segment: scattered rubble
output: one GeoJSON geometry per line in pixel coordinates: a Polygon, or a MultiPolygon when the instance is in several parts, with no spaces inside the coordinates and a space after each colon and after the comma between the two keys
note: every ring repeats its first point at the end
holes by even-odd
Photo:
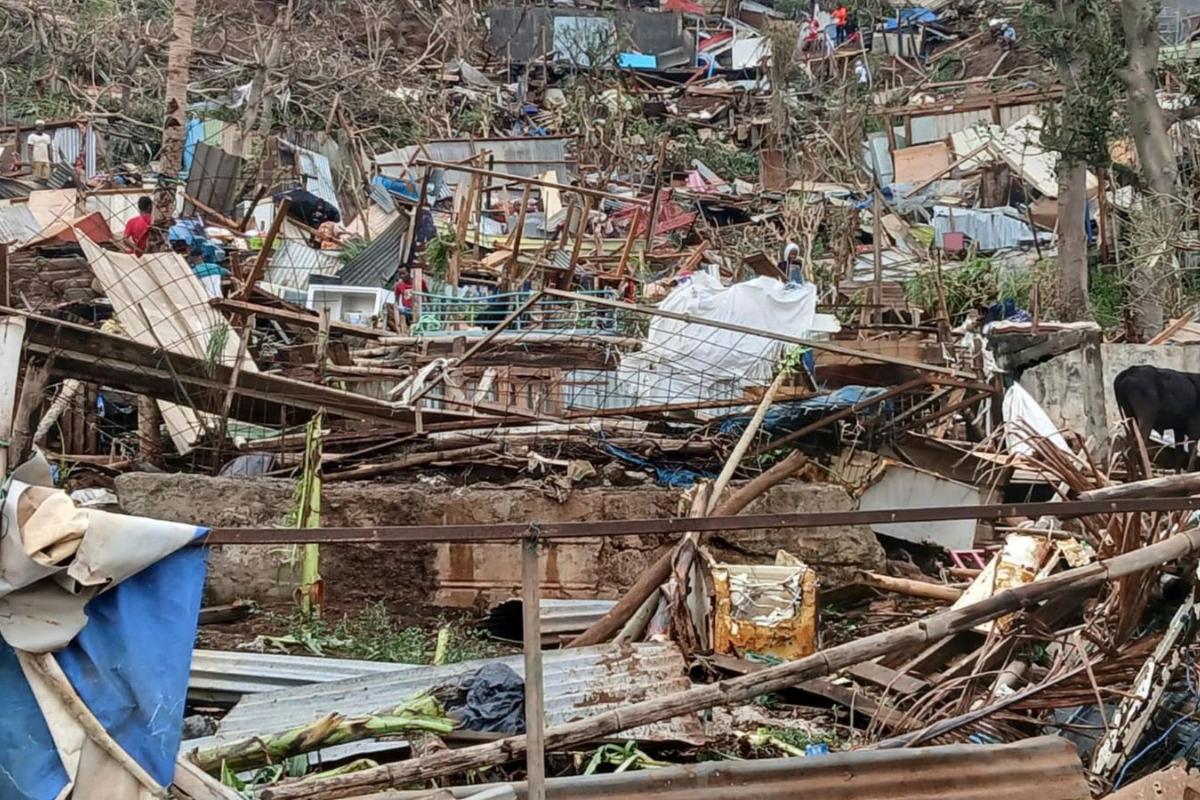
{"type": "Polygon", "coordinates": [[[6,478],[0,546],[0,662],[18,719],[0,739],[0,795],[31,800],[76,795],[332,800],[414,789],[429,798],[662,794],[727,786],[756,797],[919,797],[1040,792],[1052,798],[1191,796],[1197,739],[1196,598],[1200,477],[1185,470],[1184,434],[1128,427],[1110,387],[1133,364],[1200,373],[1190,346],[1200,334],[1184,271],[1195,264],[1194,210],[1164,205],[1153,159],[1179,162],[1169,180],[1190,191],[1196,151],[1185,38],[1161,52],[1163,92],[1125,90],[1169,116],[1156,152],[1137,129],[1084,156],[1064,145],[1063,123],[1094,64],[1049,62],[1037,42],[1035,10],[932,2],[913,8],[777,3],[496,6],[418,1],[234,8],[177,0],[174,10],[97,8],[76,15],[29,0],[0,0],[0,38],[13,45],[0,120],[0,470],[6,478]],[[1177,290],[1148,312],[1146,281],[1165,269],[1177,290]]]}

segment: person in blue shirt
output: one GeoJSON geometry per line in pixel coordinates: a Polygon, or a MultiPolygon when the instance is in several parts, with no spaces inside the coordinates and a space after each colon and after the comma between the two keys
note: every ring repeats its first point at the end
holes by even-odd
{"type": "Polygon", "coordinates": [[[205,240],[194,240],[189,250],[188,261],[196,275],[210,297],[222,297],[221,280],[229,273],[218,263],[224,260],[224,254],[221,249],[205,240]]]}

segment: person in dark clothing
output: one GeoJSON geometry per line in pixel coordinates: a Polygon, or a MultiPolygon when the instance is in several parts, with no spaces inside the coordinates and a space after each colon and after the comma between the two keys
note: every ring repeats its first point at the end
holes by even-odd
{"type": "Polygon", "coordinates": [[[273,195],[273,199],[277,206],[285,197],[290,201],[287,215],[314,229],[319,228],[321,224],[328,222],[341,223],[340,213],[336,207],[310,192],[302,189],[296,189],[288,192],[277,193],[273,195]]]}

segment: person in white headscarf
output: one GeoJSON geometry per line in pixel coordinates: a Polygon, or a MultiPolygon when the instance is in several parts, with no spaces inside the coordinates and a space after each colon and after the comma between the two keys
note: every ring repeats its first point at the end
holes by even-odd
{"type": "Polygon", "coordinates": [[[803,282],[803,272],[800,260],[800,248],[797,243],[789,241],[785,246],[783,253],[783,258],[777,265],[782,281],[793,280],[803,282]]]}

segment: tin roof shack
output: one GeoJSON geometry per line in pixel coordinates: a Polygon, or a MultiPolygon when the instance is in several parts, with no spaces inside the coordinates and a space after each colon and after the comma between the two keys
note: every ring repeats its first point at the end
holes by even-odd
{"type": "Polygon", "coordinates": [[[555,60],[566,61],[584,67],[615,66],[618,54],[631,51],[659,56],[655,63],[659,70],[668,65],[690,65],[694,63],[696,47],[694,33],[684,30],[682,13],[660,13],[620,9],[604,13],[552,8],[504,7],[485,11],[488,29],[488,48],[520,65],[552,55],[555,60]]]}

